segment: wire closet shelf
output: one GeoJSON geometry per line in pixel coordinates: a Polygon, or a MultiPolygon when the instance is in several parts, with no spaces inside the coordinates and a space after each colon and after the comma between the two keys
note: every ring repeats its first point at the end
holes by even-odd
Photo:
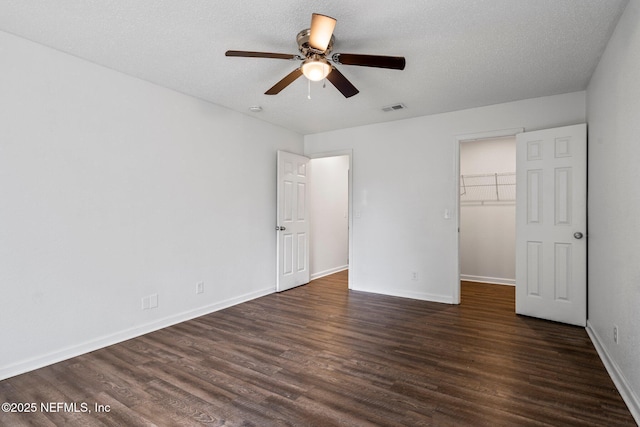
{"type": "Polygon", "coordinates": [[[509,172],[507,173],[479,174],[469,174],[460,176],[460,200],[461,204],[483,204],[487,202],[498,203],[515,203],[516,197],[516,172],[509,172]]]}

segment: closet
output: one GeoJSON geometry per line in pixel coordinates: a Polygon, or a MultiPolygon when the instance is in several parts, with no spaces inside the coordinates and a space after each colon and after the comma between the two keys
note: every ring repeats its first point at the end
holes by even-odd
{"type": "Polygon", "coordinates": [[[515,157],[515,137],[500,138],[465,141],[460,142],[460,274],[461,280],[514,285],[515,281],[515,198],[516,192],[515,157]]]}

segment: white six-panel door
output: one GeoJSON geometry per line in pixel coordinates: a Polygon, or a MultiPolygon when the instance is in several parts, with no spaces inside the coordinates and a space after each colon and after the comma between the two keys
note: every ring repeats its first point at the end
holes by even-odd
{"type": "Polygon", "coordinates": [[[516,259],[516,313],[581,326],[586,325],[586,173],[586,124],[571,126],[517,134],[516,259]]]}
{"type": "Polygon", "coordinates": [[[276,226],[277,238],[277,292],[283,291],[309,282],[310,275],[309,262],[309,228],[308,191],[308,178],[309,158],[302,156],[278,150],[277,157],[277,222],[276,226]]]}

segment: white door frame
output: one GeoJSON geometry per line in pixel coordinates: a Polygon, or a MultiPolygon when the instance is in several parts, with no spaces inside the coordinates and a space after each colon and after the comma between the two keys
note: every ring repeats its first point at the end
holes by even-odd
{"type": "Polygon", "coordinates": [[[487,139],[492,139],[504,137],[514,137],[519,133],[524,132],[524,128],[512,128],[506,129],[487,131],[467,134],[457,135],[454,142],[455,146],[454,165],[455,177],[454,181],[456,185],[455,192],[454,212],[456,212],[457,236],[455,243],[455,251],[457,255],[455,276],[457,280],[452,297],[453,304],[460,304],[460,295],[461,291],[460,276],[460,189],[460,144],[463,142],[487,139]]]}
{"type": "MultiPolygon", "coordinates": [[[[309,158],[313,159],[342,156],[346,155],[349,159],[348,182],[348,259],[348,267],[350,271],[352,270],[354,265],[353,246],[353,226],[352,203],[353,199],[352,182],[353,164],[352,166],[353,158],[353,149],[348,149],[346,150],[340,150],[317,153],[309,154],[305,153],[304,155],[309,158]]],[[[352,274],[348,274],[348,289],[352,289],[352,274]]],[[[310,221],[314,221],[312,217],[310,221]]]]}

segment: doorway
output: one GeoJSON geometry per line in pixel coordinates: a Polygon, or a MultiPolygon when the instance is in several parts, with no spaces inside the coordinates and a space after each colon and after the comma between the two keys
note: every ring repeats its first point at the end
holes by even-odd
{"type": "Polygon", "coordinates": [[[311,222],[310,237],[310,276],[311,280],[349,269],[352,261],[351,228],[351,150],[318,154],[310,156],[310,198],[309,202],[311,222]]]}
{"type": "Polygon", "coordinates": [[[457,210],[458,214],[458,285],[454,301],[460,304],[460,295],[461,281],[465,281],[515,286],[516,202],[515,194],[516,172],[516,134],[523,131],[519,128],[460,136],[456,138],[456,149],[458,184],[457,210]]]}

